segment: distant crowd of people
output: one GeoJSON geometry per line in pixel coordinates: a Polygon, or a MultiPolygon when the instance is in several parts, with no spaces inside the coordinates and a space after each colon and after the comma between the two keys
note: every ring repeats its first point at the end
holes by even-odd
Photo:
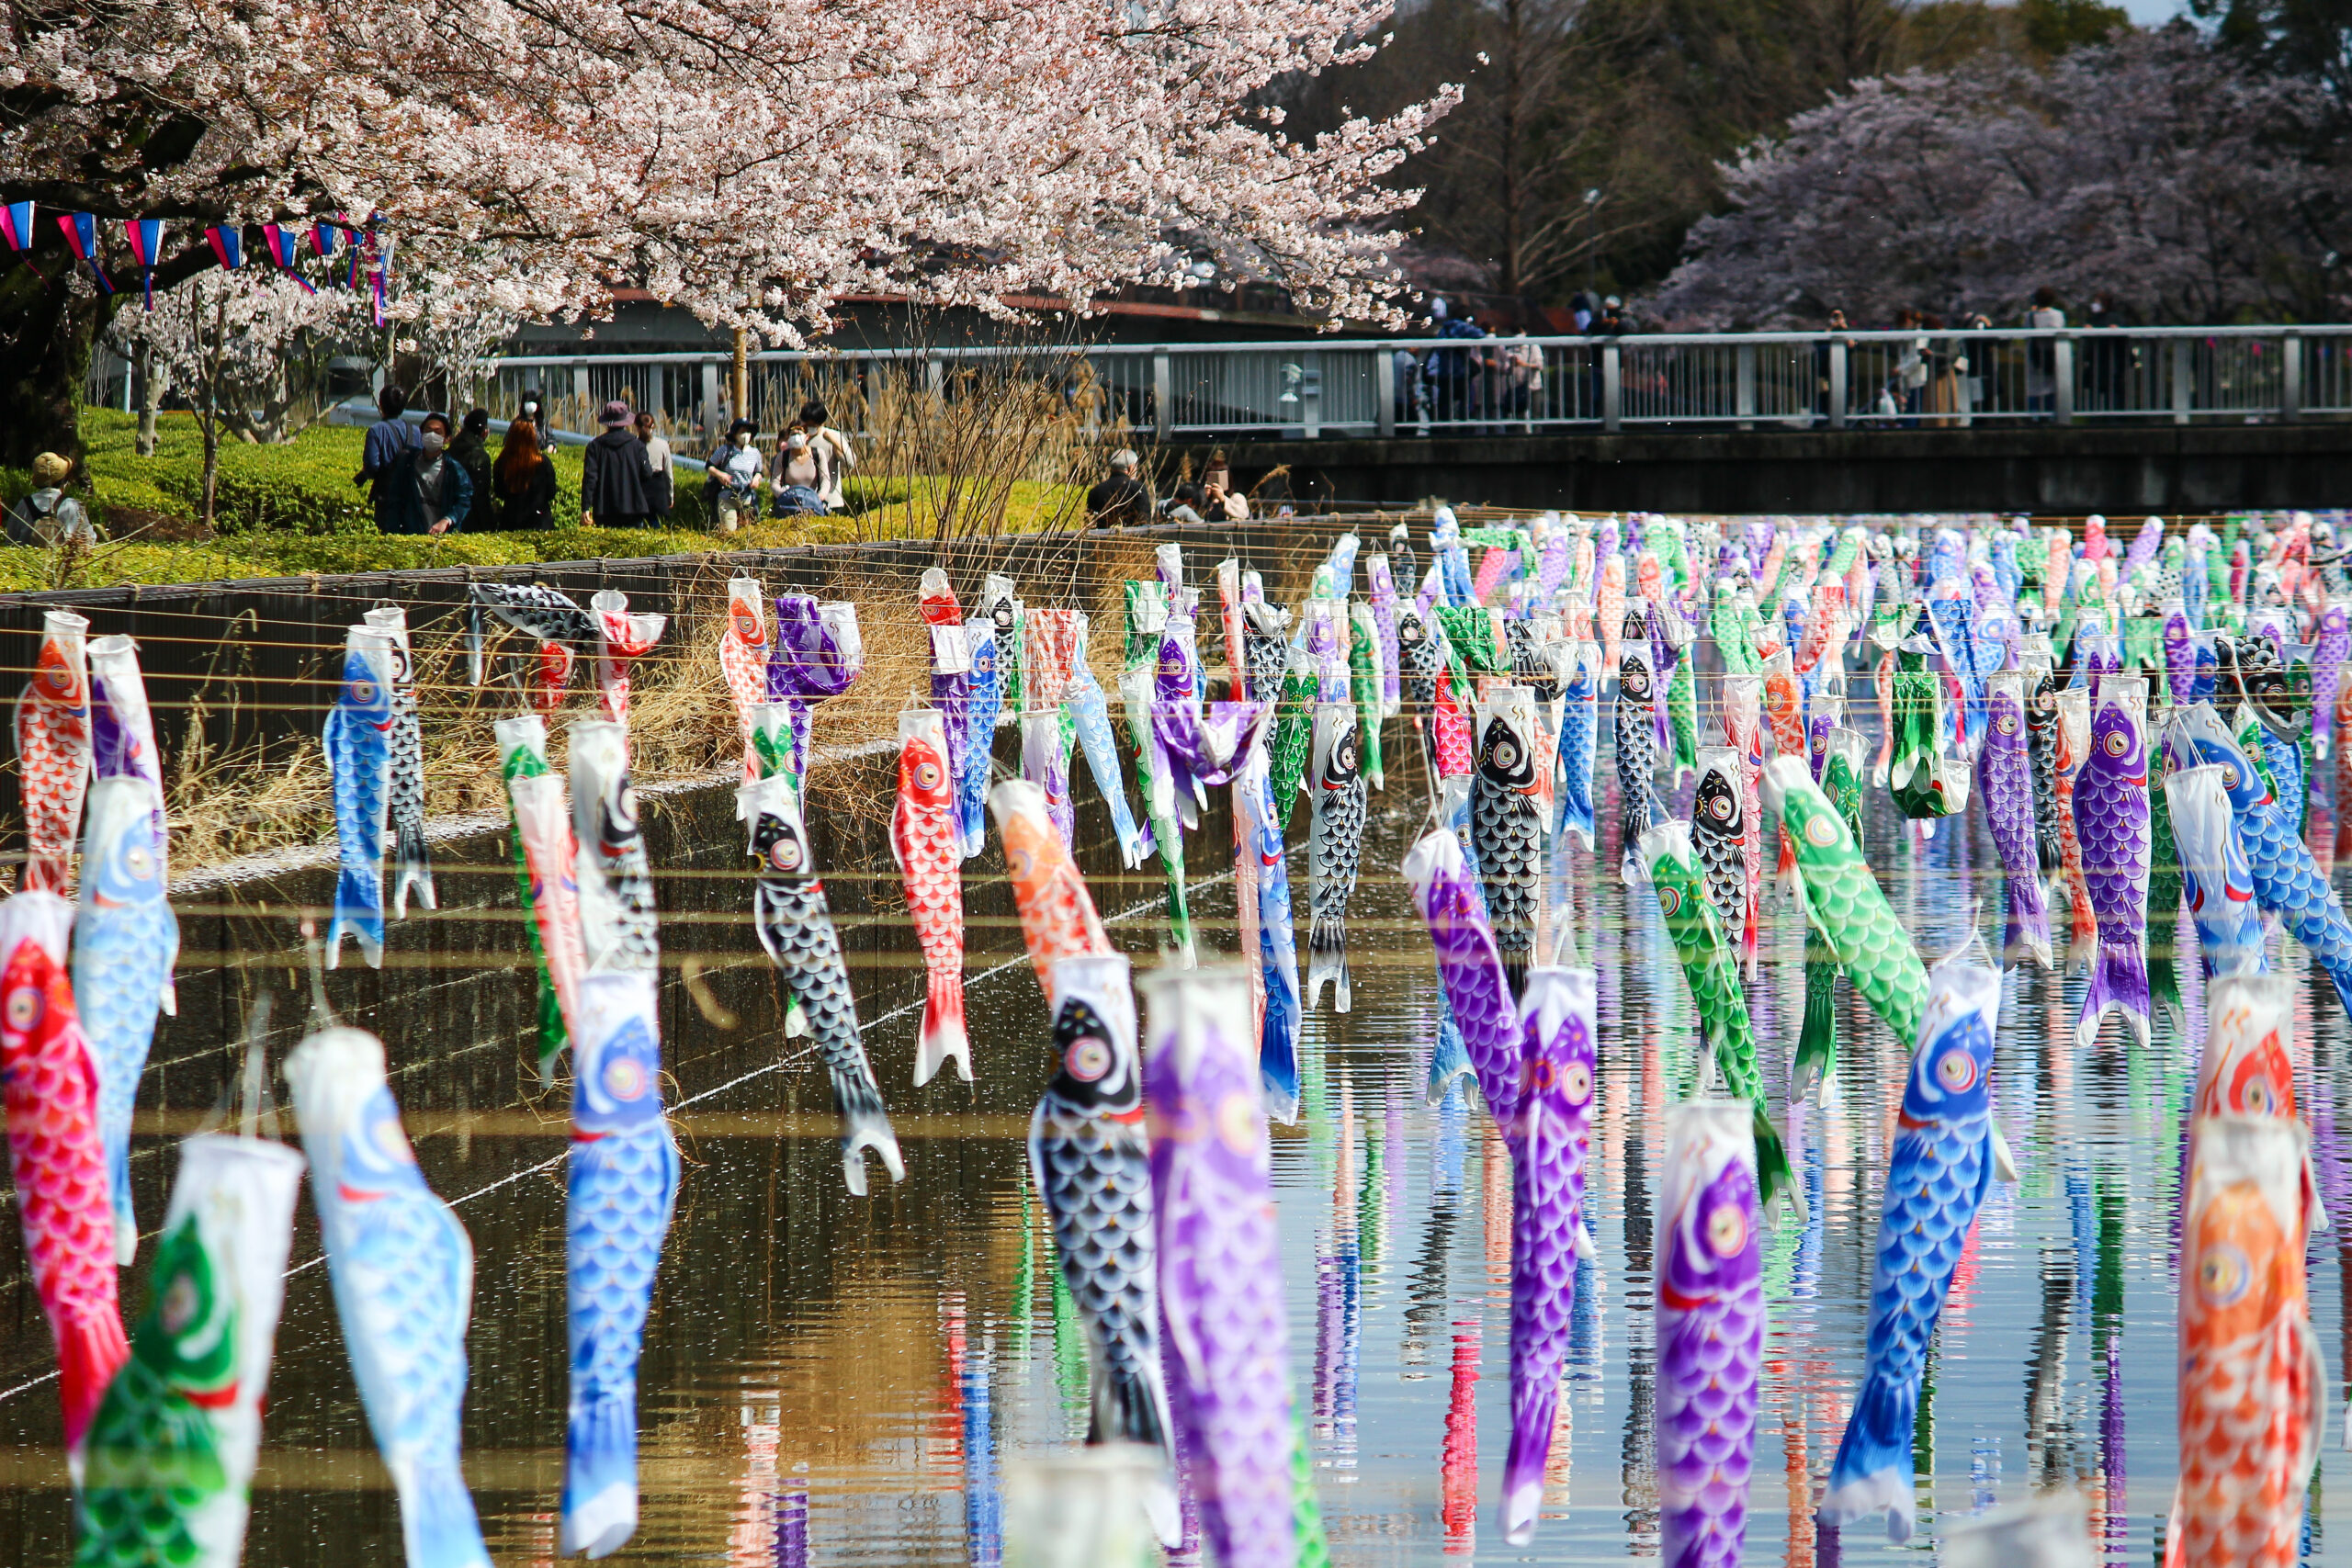
{"type": "MultiPolygon", "coordinates": [[[[552,525],[558,479],[548,453],[545,405],[537,392],[526,392],[494,457],[490,449],[490,413],[475,407],[454,430],[447,415],[435,411],[412,423],[403,389],[388,385],[378,397],[379,422],[368,431],[356,482],[368,487],[377,527],[382,533],[436,536],[457,529],[471,532],[543,529],[552,525]]],[[[777,445],[773,473],[754,421],[739,417],[708,456],[705,482],[706,514],[716,533],[731,534],[766,515],[826,514],[847,504],[842,482],[856,462],[851,441],[831,424],[824,404],[811,400],[777,445]]],[[[599,434],[583,448],[580,508],[583,525],[668,528],[676,502],[675,459],[652,414],[615,400],[602,408],[599,434]]]]}
{"type": "Polygon", "coordinates": [[[1212,452],[1199,480],[1180,482],[1167,498],[1155,499],[1141,474],[1138,453],[1122,448],[1112,456],[1110,475],[1086,491],[1085,505],[1090,527],[1102,527],[1138,525],[1159,521],[1194,524],[1243,522],[1251,516],[1249,496],[1234,484],[1226,455],[1221,448],[1212,452]]]}

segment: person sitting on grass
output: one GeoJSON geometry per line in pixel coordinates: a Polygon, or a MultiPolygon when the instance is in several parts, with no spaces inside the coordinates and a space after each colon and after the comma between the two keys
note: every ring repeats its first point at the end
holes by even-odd
{"type": "Polygon", "coordinates": [[[764,480],[764,458],[757,445],[757,425],[747,417],[735,419],[725,440],[713,449],[707,461],[706,504],[718,534],[733,534],[741,526],[756,523],[761,517],[761,492],[764,480]]]}
{"type": "Polygon", "coordinates": [[[96,535],[81,504],[62,489],[73,469],[69,460],[54,452],[42,452],[34,458],[31,468],[36,488],[6,512],[6,528],[9,543],[23,546],[54,547],[70,539],[86,546],[96,543],[96,535]]]}
{"type": "Polygon", "coordinates": [[[823,497],[830,472],[822,452],[812,444],[807,433],[796,426],[787,433],[780,460],[775,502],[777,515],[829,515],[830,509],[823,497]]]}

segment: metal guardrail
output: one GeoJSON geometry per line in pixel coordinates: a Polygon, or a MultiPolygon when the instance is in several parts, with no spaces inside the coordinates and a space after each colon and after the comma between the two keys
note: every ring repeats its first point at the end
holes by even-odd
{"type": "MultiPolygon", "coordinates": [[[[1811,333],[1376,340],[769,352],[750,356],[751,413],[769,432],[789,423],[805,398],[824,400],[841,423],[888,391],[948,398],[985,395],[990,383],[1015,378],[1056,386],[1092,434],[1159,439],[1535,434],[1675,425],[1843,430],[2112,423],[2290,422],[2352,415],[2352,325],[1811,333]]],[[[515,356],[492,362],[492,409],[503,413],[530,388],[557,408],[589,411],[613,398],[658,412],[671,425],[717,430],[726,418],[727,354],[613,354],[515,356]]]]}

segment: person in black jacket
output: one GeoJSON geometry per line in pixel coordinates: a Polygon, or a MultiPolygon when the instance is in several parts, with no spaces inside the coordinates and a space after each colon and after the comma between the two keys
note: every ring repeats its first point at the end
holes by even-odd
{"type": "Polygon", "coordinates": [[[633,416],[627,403],[616,400],[606,403],[601,415],[602,434],[585,448],[581,495],[582,524],[619,527],[644,526],[651,511],[650,467],[646,449],[632,429],[633,416]]]}
{"type": "Polygon", "coordinates": [[[467,531],[480,531],[495,527],[495,502],[492,483],[492,458],[488,446],[489,412],[483,408],[474,408],[465,415],[458,432],[447,447],[447,457],[466,470],[471,488],[470,508],[459,525],[467,531]]]}
{"type": "Polygon", "coordinates": [[[438,536],[461,526],[471,509],[472,487],[468,472],[445,449],[449,437],[449,421],[440,413],[428,414],[419,428],[419,444],[397,454],[384,474],[379,528],[386,534],[438,536]]]}
{"type": "Polygon", "coordinates": [[[492,471],[498,510],[495,527],[502,531],[544,529],[552,526],[551,508],[558,486],[554,466],[542,450],[535,425],[530,420],[517,419],[510,426],[492,471]]]}

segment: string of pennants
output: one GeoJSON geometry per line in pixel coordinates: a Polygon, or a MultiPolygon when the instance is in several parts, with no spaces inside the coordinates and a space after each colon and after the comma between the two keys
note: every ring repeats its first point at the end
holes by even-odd
{"type": "MultiPolygon", "coordinates": [[[[301,225],[267,222],[258,225],[269,260],[306,293],[316,293],[315,286],[298,268],[306,247],[311,254],[332,265],[339,251],[347,258],[344,286],[356,291],[365,274],[371,290],[374,324],[384,325],[394,242],[372,218],[363,226],[337,220],[301,225]]],[[[101,220],[86,211],[53,215],[75,262],[86,267],[99,288],[109,295],[115,291],[100,262],[101,220]]],[[[125,241],[141,274],[145,308],[152,311],[153,275],[162,258],[165,222],[152,219],[122,220],[125,241]]],[[[0,204],[0,238],[46,284],[49,280],[34,263],[36,204],[28,200],[0,204]]],[[[235,271],[245,265],[245,229],[237,225],[211,225],[202,231],[221,268],[235,271]]]]}

